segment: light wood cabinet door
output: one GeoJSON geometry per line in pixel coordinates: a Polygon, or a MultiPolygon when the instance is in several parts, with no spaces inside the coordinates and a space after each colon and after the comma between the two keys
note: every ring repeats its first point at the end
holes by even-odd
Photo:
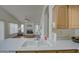
{"type": "Polygon", "coordinates": [[[59,5],[61,6],[55,6],[54,9],[54,15],[55,13],[54,18],[55,16],[54,20],[55,18],[56,28],[59,29],[63,29],[68,28],[68,11],[67,6],[63,5],[64,6],[59,5]]]}
{"type": "Polygon", "coordinates": [[[78,30],[79,26],[79,5],[68,5],[70,6],[64,5],[58,5],[60,6],[56,6],[52,9],[54,9],[54,13],[53,16],[55,20],[56,28],[57,29],[76,29],[77,28],[78,30]]]}
{"type": "Polygon", "coordinates": [[[71,5],[73,6],[69,6],[69,28],[79,28],[79,6],[74,5],[76,6],[71,5]]]}

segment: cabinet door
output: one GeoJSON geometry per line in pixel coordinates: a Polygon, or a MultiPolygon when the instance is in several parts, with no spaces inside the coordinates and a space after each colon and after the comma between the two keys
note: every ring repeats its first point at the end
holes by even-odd
{"type": "Polygon", "coordinates": [[[55,17],[54,15],[56,22],[56,28],[61,29],[69,28],[68,27],[68,11],[67,6],[63,5],[65,6],[55,6],[54,10],[55,8],[55,17]]]}
{"type": "Polygon", "coordinates": [[[79,6],[69,6],[69,28],[79,28],[79,6]]]}

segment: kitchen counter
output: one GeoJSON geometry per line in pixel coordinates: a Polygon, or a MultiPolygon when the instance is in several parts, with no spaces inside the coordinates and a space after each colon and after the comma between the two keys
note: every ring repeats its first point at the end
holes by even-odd
{"type": "MultiPolygon", "coordinates": [[[[39,46],[41,47],[37,46],[36,47],[34,46],[35,47],[23,46],[24,43],[28,41],[28,37],[27,39],[25,38],[11,38],[4,40],[0,40],[0,52],[10,52],[23,51],[40,51],[45,50],[43,51],[48,50],[68,50],[75,49],[79,49],[79,43],[72,42],[71,40],[59,40],[55,42],[52,42],[52,44],[50,44],[46,41],[50,46],[39,46]]],[[[31,39],[35,40],[32,38],[31,38],[31,39]]]]}
{"type": "Polygon", "coordinates": [[[18,50],[21,51],[29,51],[27,50],[32,51],[47,50],[66,50],[75,49],[79,49],[79,43],[72,42],[71,40],[59,40],[55,42],[51,42],[53,43],[49,45],[51,46],[45,47],[46,46],[38,47],[22,47],[18,50]]]}
{"type": "Polygon", "coordinates": [[[0,40],[0,52],[14,52],[19,48],[20,48],[25,41],[26,40],[21,39],[23,40],[19,40],[19,38],[15,39],[17,38],[11,38],[4,40],[0,40]]]}

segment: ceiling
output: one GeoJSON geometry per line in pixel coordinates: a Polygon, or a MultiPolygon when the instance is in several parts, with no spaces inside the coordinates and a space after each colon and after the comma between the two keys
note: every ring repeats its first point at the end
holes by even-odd
{"type": "Polygon", "coordinates": [[[43,7],[43,5],[2,5],[2,9],[3,8],[14,16],[19,20],[22,22],[25,22],[25,18],[28,18],[31,22],[38,23],[39,23],[39,22],[41,18],[43,7]]]}

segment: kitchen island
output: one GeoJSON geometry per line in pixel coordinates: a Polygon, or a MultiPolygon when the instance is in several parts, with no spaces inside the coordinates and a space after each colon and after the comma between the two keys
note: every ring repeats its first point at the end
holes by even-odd
{"type": "Polygon", "coordinates": [[[31,41],[29,41],[29,38],[11,38],[4,40],[0,40],[0,52],[5,52],[12,53],[10,52],[17,53],[25,53],[30,52],[39,53],[43,52],[46,53],[44,52],[49,53],[78,53],[79,51],[79,43],[76,43],[71,40],[57,40],[56,42],[48,43],[48,41],[42,41],[44,42],[40,41],[40,42],[35,40],[35,38],[31,38],[31,41]],[[42,43],[41,44],[41,42],[42,42],[42,43]]]}

